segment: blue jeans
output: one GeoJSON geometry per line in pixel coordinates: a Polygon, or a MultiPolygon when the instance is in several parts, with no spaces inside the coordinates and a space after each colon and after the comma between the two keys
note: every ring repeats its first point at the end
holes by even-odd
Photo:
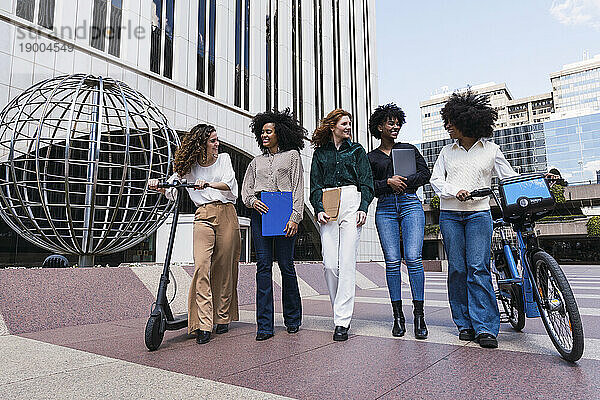
{"type": "Polygon", "coordinates": [[[375,221],[386,264],[386,278],[391,301],[401,300],[401,262],[402,258],[401,243],[404,251],[404,258],[407,266],[413,300],[424,300],[424,273],[422,261],[422,250],[424,234],[425,218],[421,203],[416,194],[406,194],[387,194],[379,197],[376,210],[375,221]]]}
{"type": "Polygon", "coordinates": [[[440,228],[443,236],[445,249],[448,257],[448,296],[453,319],[459,330],[474,329],[477,335],[487,332],[497,337],[499,330],[500,318],[495,293],[493,288],[490,270],[491,242],[493,227],[490,211],[469,212],[453,211],[440,211],[440,228]]]}
{"type": "Polygon", "coordinates": [[[262,217],[256,210],[252,210],[251,217],[251,230],[257,261],[256,282],[257,286],[256,303],[257,333],[273,334],[274,330],[274,320],[272,274],[273,254],[273,245],[275,249],[275,253],[282,276],[282,297],[284,322],[287,327],[296,327],[301,325],[302,306],[293,259],[296,236],[289,238],[284,236],[262,237],[262,217]]]}

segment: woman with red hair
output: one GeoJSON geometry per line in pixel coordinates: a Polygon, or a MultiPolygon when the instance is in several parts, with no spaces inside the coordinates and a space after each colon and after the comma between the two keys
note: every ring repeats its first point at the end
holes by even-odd
{"type": "Polygon", "coordinates": [[[365,150],[359,143],[351,141],[351,114],[341,108],[331,111],[321,122],[311,138],[315,149],[312,160],[310,190],[310,200],[319,223],[325,276],[333,309],[335,328],[333,339],[337,341],[347,340],[350,323],[353,312],[355,292],[356,256],[362,226],[366,221],[366,215],[374,194],[372,171],[365,150]],[[334,218],[326,213],[323,204],[323,191],[332,188],[340,188],[340,198],[338,216],[334,218]]]}

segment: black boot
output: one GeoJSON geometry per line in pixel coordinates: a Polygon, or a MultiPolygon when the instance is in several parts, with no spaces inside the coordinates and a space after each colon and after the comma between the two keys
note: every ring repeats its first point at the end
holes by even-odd
{"type": "Polygon", "coordinates": [[[405,319],[403,314],[402,305],[402,300],[392,301],[392,306],[394,319],[394,323],[392,331],[392,335],[396,337],[401,337],[405,334],[406,330],[405,325],[405,319]]]}
{"type": "Polygon", "coordinates": [[[414,310],[413,309],[414,319],[414,333],[416,339],[426,339],[428,335],[428,331],[425,323],[424,316],[424,301],[413,300],[414,310]]]}

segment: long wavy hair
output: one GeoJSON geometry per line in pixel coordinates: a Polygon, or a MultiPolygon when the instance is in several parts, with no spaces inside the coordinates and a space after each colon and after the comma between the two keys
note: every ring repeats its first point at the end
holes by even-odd
{"type": "Polygon", "coordinates": [[[311,140],[312,144],[315,148],[320,147],[328,143],[332,138],[332,131],[342,117],[347,116],[352,120],[352,115],[347,111],[339,108],[330,112],[325,118],[321,120],[319,126],[315,130],[312,136],[311,140]]]}
{"type": "Polygon", "coordinates": [[[269,123],[273,123],[275,128],[274,131],[278,141],[278,147],[281,152],[291,150],[295,150],[299,151],[304,148],[304,140],[306,136],[306,131],[294,117],[291,113],[289,107],[280,112],[275,110],[263,112],[254,116],[251,122],[250,127],[261,150],[265,153],[269,150],[262,144],[262,130],[265,124],[269,123]]]}
{"type": "Polygon", "coordinates": [[[203,164],[207,159],[207,141],[211,134],[217,130],[213,126],[205,124],[199,124],[195,126],[188,132],[184,134],[180,147],[176,150],[174,161],[174,170],[180,177],[185,175],[190,172],[192,166],[196,163],[203,164]]]}

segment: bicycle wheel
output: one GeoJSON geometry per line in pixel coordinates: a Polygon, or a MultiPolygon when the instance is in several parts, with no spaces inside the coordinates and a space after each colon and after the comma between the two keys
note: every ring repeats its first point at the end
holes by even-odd
{"type": "Polygon", "coordinates": [[[521,286],[516,284],[512,284],[509,292],[511,297],[508,303],[508,319],[514,330],[521,332],[525,325],[525,313],[523,299],[523,294],[521,286]]]}
{"type": "Polygon", "coordinates": [[[571,362],[579,360],[583,354],[584,342],[584,337],[581,319],[574,296],[567,279],[559,265],[554,258],[544,251],[538,251],[532,257],[532,262],[535,285],[540,298],[535,297],[545,327],[554,345],[563,358],[571,362]]]}

